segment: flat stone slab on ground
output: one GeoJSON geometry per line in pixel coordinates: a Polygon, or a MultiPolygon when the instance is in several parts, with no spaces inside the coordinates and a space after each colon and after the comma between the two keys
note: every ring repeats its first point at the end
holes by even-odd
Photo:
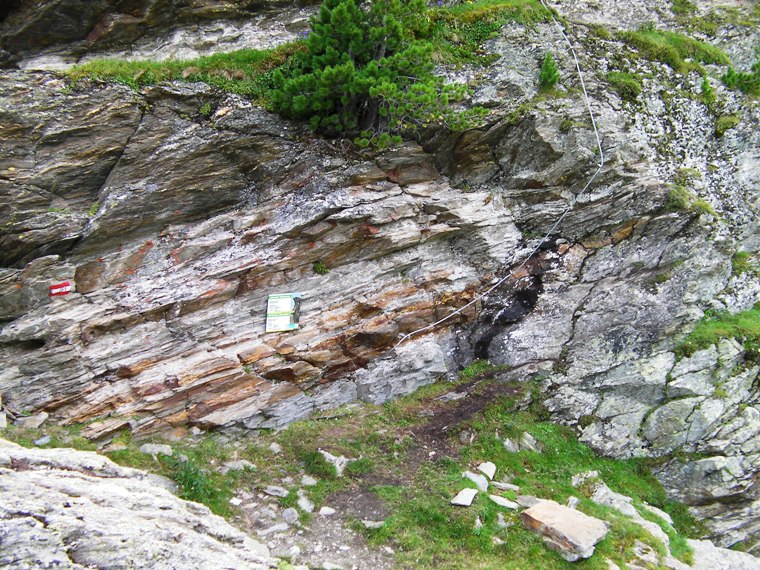
{"type": "Polygon", "coordinates": [[[605,537],[609,529],[606,522],[587,515],[581,512],[561,505],[553,501],[544,500],[522,512],[520,517],[526,527],[537,532],[542,535],[548,547],[556,551],[566,560],[571,562],[590,557],[594,552],[595,545],[605,537]]]}
{"type": "Polygon", "coordinates": [[[24,417],[20,417],[15,420],[14,424],[18,427],[26,429],[37,429],[46,421],[49,416],[49,414],[45,412],[41,412],[31,416],[24,417]]]}
{"type": "Polygon", "coordinates": [[[470,506],[478,492],[479,491],[475,489],[468,488],[461,491],[452,499],[451,504],[458,506],[470,506]]]}
{"type": "Polygon", "coordinates": [[[285,497],[289,494],[288,490],[281,486],[269,485],[271,486],[266,486],[263,490],[264,493],[271,496],[280,497],[285,497]]]}
{"type": "Polygon", "coordinates": [[[495,503],[500,506],[511,509],[515,510],[519,508],[519,504],[506,498],[495,495],[489,495],[489,498],[495,503]]]}
{"type": "Polygon", "coordinates": [[[496,465],[491,462],[484,462],[479,465],[477,469],[482,473],[490,480],[494,478],[496,471],[496,465]]]}
{"type": "Polygon", "coordinates": [[[160,455],[172,456],[173,452],[171,446],[164,444],[144,444],[140,446],[139,451],[146,454],[157,455],[162,454],[160,455]]]}
{"type": "Polygon", "coordinates": [[[470,471],[466,471],[462,473],[462,477],[466,478],[473,482],[481,492],[487,492],[489,482],[484,475],[474,473],[470,471]]]}

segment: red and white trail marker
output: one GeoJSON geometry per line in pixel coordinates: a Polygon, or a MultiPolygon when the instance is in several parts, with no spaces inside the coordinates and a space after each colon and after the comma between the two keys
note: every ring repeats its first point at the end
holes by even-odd
{"type": "Polygon", "coordinates": [[[73,288],[70,281],[63,282],[49,286],[49,296],[61,296],[66,295],[72,292],[73,288]]]}

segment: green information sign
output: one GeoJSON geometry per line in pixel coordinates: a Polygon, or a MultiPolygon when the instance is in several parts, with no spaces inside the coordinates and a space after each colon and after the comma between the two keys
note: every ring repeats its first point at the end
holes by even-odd
{"type": "Polygon", "coordinates": [[[284,332],[298,329],[299,325],[301,293],[290,293],[288,294],[276,294],[268,296],[265,332],[284,332]]]}

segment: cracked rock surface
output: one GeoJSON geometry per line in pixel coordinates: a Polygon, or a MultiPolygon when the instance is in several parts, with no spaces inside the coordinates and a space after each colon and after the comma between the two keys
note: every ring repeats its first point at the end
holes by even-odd
{"type": "Polygon", "coordinates": [[[179,499],[171,493],[169,482],[141,471],[122,467],[97,454],[66,449],[26,449],[0,438],[0,489],[3,497],[0,512],[0,566],[11,569],[34,568],[129,568],[160,569],[219,567],[260,570],[276,567],[277,561],[269,556],[268,548],[231,526],[204,506],[179,499]]]}

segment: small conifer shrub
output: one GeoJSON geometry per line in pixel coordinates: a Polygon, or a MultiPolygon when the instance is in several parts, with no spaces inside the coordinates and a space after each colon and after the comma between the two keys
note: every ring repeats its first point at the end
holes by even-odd
{"type": "Polygon", "coordinates": [[[559,71],[553,58],[551,52],[547,52],[545,56],[540,70],[539,79],[539,86],[542,91],[549,91],[554,88],[559,81],[560,77],[559,71]]]}

